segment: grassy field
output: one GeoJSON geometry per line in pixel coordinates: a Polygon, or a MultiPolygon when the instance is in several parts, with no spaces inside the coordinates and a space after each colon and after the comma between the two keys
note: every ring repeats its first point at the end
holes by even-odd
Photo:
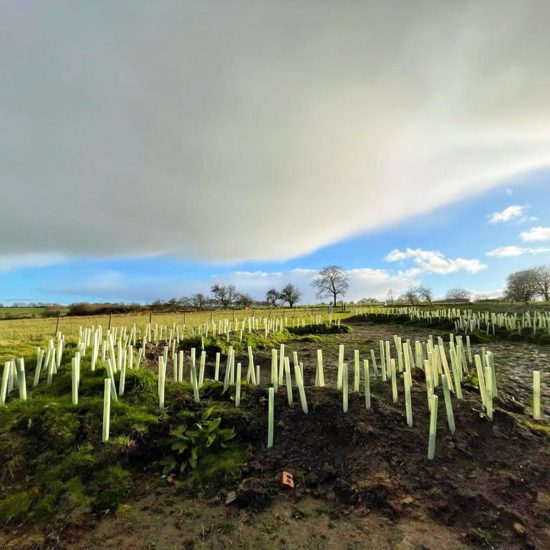
{"type": "MultiPolygon", "coordinates": [[[[0,320],[5,319],[18,319],[43,317],[46,308],[42,307],[0,307],[0,320]]],[[[62,314],[68,309],[61,306],[61,312],[62,314]]]]}
{"type": "MultiPolygon", "coordinates": [[[[42,346],[54,336],[58,322],[57,318],[34,318],[32,319],[8,319],[0,320],[0,364],[7,360],[16,357],[30,357],[36,354],[36,346],[42,346]]],[[[244,319],[253,314],[252,310],[213,310],[181,313],[151,313],[151,323],[167,326],[177,325],[198,326],[208,321],[217,321],[225,319],[244,319]]],[[[68,343],[73,343],[77,341],[80,327],[88,327],[102,325],[104,330],[109,327],[109,315],[100,316],[62,316],[59,323],[59,330],[63,333],[68,343]]],[[[254,315],[261,318],[268,317],[287,316],[292,324],[292,318],[303,318],[307,321],[310,316],[320,314],[323,320],[328,320],[327,310],[302,308],[296,309],[277,308],[270,311],[266,309],[255,310],[254,315]]],[[[139,329],[143,329],[149,321],[149,313],[112,315],[112,327],[120,327],[125,326],[129,328],[135,323],[139,329]]],[[[343,318],[351,314],[333,313],[333,319],[343,318]]]]}
{"type": "MultiPolygon", "coordinates": [[[[54,335],[58,321],[56,317],[50,318],[41,317],[41,308],[0,308],[0,363],[16,356],[29,357],[34,355],[37,346],[42,346],[54,335]],[[34,318],[16,318],[23,314],[34,315],[34,318]],[[17,311],[9,316],[10,309],[17,311]]],[[[165,313],[151,313],[151,323],[167,326],[177,325],[197,326],[211,320],[218,321],[222,319],[243,319],[253,315],[257,317],[286,316],[290,319],[301,318],[308,320],[310,316],[320,314],[323,320],[328,320],[328,308],[302,306],[294,309],[284,308],[245,310],[218,310],[165,313]]],[[[528,310],[550,311],[550,304],[541,302],[527,305],[502,302],[456,303],[421,305],[422,308],[435,309],[446,307],[455,307],[464,310],[522,313],[528,310]]],[[[102,325],[105,330],[109,325],[109,315],[93,316],[61,316],[58,329],[65,335],[67,342],[75,342],[78,336],[79,328],[102,325]]],[[[142,330],[149,320],[149,312],[112,315],[112,327],[131,327],[134,323],[142,330]]],[[[332,318],[348,318],[353,312],[353,306],[348,306],[347,311],[335,310],[332,318]]],[[[393,304],[394,308],[399,304],[393,304]]]]}

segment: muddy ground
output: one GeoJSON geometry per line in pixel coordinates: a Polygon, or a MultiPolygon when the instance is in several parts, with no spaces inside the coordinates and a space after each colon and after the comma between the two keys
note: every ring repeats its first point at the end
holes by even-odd
{"type": "MultiPolygon", "coordinates": [[[[182,495],[170,479],[149,475],[140,480],[140,496],[114,513],[101,518],[65,516],[52,525],[46,542],[38,538],[36,547],[67,548],[337,548],[550,548],[550,426],[547,420],[536,423],[530,421],[532,370],[541,370],[546,381],[550,372],[550,348],[521,343],[495,342],[486,346],[494,353],[499,395],[495,400],[494,420],[490,422],[482,412],[477,388],[464,384],[464,400],[453,402],[457,430],[453,436],[448,429],[444,405],[440,398],[436,456],[434,462],[427,459],[428,413],[421,373],[417,373],[413,391],[413,428],[407,427],[402,385],[399,390],[399,403],[392,403],[390,384],[373,383],[372,409],[366,410],[363,394],[350,394],[349,413],[343,413],[340,393],[331,388],[312,388],[317,348],[323,348],[327,384],[335,385],[338,344],[346,344],[346,358],[351,362],[354,348],[365,358],[373,347],[378,357],[378,341],[398,334],[403,338],[424,339],[430,334],[448,337],[447,333],[419,328],[353,322],[353,333],[323,336],[322,342],[286,341],[287,352],[297,351],[305,367],[309,413],[302,413],[296,390],[294,406],[288,407],[284,388],[276,397],[275,447],[265,449],[266,409],[265,389],[244,388],[241,423],[236,428],[251,444],[251,452],[239,483],[208,499],[182,495]],[[277,480],[281,470],[294,474],[295,488],[281,489],[277,480]]],[[[255,351],[255,358],[262,366],[262,380],[267,381],[270,366],[270,351],[255,351]]],[[[32,538],[6,537],[4,547],[32,547],[32,538]]],[[[549,383],[543,389],[543,402],[550,403],[549,383]]],[[[246,355],[236,358],[247,364],[246,355]]]]}

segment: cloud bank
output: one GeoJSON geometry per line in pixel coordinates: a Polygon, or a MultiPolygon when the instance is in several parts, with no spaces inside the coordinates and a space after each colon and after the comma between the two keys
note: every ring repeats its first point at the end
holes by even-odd
{"type": "Polygon", "coordinates": [[[0,25],[0,64],[4,83],[0,88],[0,187],[2,202],[0,257],[17,265],[16,256],[44,255],[48,257],[171,254],[212,261],[275,260],[300,255],[363,231],[374,230],[480,192],[524,172],[550,165],[550,73],[548,69],[550,2],[495,0],[484,2],[224,2],[72,2],[12,1],[3,3],[0,25]]]}

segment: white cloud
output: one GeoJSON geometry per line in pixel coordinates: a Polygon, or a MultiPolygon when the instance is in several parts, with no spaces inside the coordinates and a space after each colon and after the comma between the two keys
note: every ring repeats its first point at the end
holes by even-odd
{"type": "Polygon", "coordinates": [[[446,258],[440,251],[434,251],[408,248],[405,250],[394,249],[385,257],[386,261],[393,262],[412,259],[416,267],[410,269],[404,272],[409,275],[416,275],[424,272],[428,272],[440,274],[447,274],[462,270],[472,273],[478,272],[488,267],[477,259],[470,259],[458,258],[454,259],[446,258]]]}
{"type": "Polygon", "coordinates": [[[521,232],[520,236],[523,241],[543,241],[550,240],[550,227],[546,227],[538,226],[539,227],[534,227],[527,231],[521,232]]]}
{"type": "Polygon", "coordinates": [[[172,254],[215,261],[286,258],[299,255],[354,234],[391,224],[484,191],[523,173],[550,165],[550,74],[548,67],[550,3],[491,0],[484,2],[302,2],[116,2],[34,1],[4,3],[0,23],[0,63],[4,85],[0,91],[0,195],[2,199],[0,254],[58,253],[81,256],[172,254]]]}
{"type": "Polygon", "coordinates": [[[19,269],[43,267],[62,263],[68,259],[62,254],[46,253],[27,253],[25,254],[18,254],[6,255],[0,254],[0,272],[5,272],[19,269]]]}
{"type": "Polygon", "coordinates": [[[539,254],[543,253],[550,252],[550,248],[540,247],[534,248],[520,247],[512,245],[498,248],[487,252],[487,256],[498,257],[498,258],[507,257],[514,257],[523,255],[528,254],[539,254]]]}
{"type": "MultiPolygon", "coordinates": [[[[98,273],[77,283],[68,281],[50,283],[44,290],[52,293],[96,300],[135,301],[147,302],[157,299],[167,299],[175,297],[189,296],[198,292],[209,293],[210,286],[217,282],[223,284],[234,284],[238,291],[248,293],[257,299],[263,299],[267,290],[272,287],[280,288],[290,282],[296,285],[303,293],[303,303],[316,303],[315,291],[311,284],[318,271],[310,269],[294,269],[286,272],[246,271],[237,271],[225,274],[214,275],[206,279],[183,281],[179,279],[160,277],[132,277],[116,271],[110,271],[98,273]]],[[[418,284],[417,279],[399,274],[393,274],[385,270],[366,268],[355,268],[347,271],[349,282],[349,290],[345,298],[354,301],[367,297],[385,298],[387,291],[391,288],[398,294],[410,286],[418,284]]]]}
{"type": "Polygon", "coordinates": [[[489,216],[489,223],[494,224],[511,221],[512,220],[520,217],[524,214],[525,208],[524,206],[516,205],[512,205],[499,212],[495,212],[489,216]]]}

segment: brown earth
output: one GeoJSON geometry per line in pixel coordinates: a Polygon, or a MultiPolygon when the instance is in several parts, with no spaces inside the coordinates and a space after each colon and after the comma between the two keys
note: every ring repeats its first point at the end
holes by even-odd
{"type": "MultiPolygon", "coordinates": [[[[416,373],[413,391],[413,428],[407,427],[402,384],[397,404],[392,402],[390,386],[374,381],[372,408],[367,411],[362,393],[350,393],[348,414],[342,411],[341,394],[334,389],[306,387],[309,413],[303,414],[296,390],[292,407],[288,407],[285,387],[276,396],[275,447],[265,449],[267,403],[264,389],[244,387],[238,432],[254,446],[238,487],[226,489],[214,499],[188,498],[160,476],[143,477],[141,495],[114,514],[94,519],[69,511],[53,525],[46,540],[14,532],[2,541],[5,548],[260,548],[448,548],[550,548],[550,426],[547,420],[535,424],[529,420],[532,370],[550,373],[549,348],[527,344],[503,342],[489,345],[495,356],[499,394],[492,423],[483,415],[477,388],[464,385],[464,400],[452,400],[457,432],[450,434],[442,396],[439,405],[436,460],[427,460],[429,418],[421,372],[416,373]],[[294,474],[295,489],[280,490],[277,477],[284,470],[294,474]]],[[[324,336],[323,343],[294,341],[285,343],[287,352],[297,351],[304,364],[307,385],[314,380],[316,348],[323,347],[327,383],[334,384],[338,344],[344,343],[349,361],[355,348],[366,358],[371,348],[378,350],[378,339],[391,339],[394,333],[413,339],[444,333],[417,328],[355,323],[353,334],[324,336]]],[[[254,358],[262,365],[262,379],[266,382],[270,368],[270,353],[257,351],[254,358]]],[[[548,403],[548,389],[542,392],[548,403]]],[[[350,388],[354,378],[350,368],[350,388]]]]}

